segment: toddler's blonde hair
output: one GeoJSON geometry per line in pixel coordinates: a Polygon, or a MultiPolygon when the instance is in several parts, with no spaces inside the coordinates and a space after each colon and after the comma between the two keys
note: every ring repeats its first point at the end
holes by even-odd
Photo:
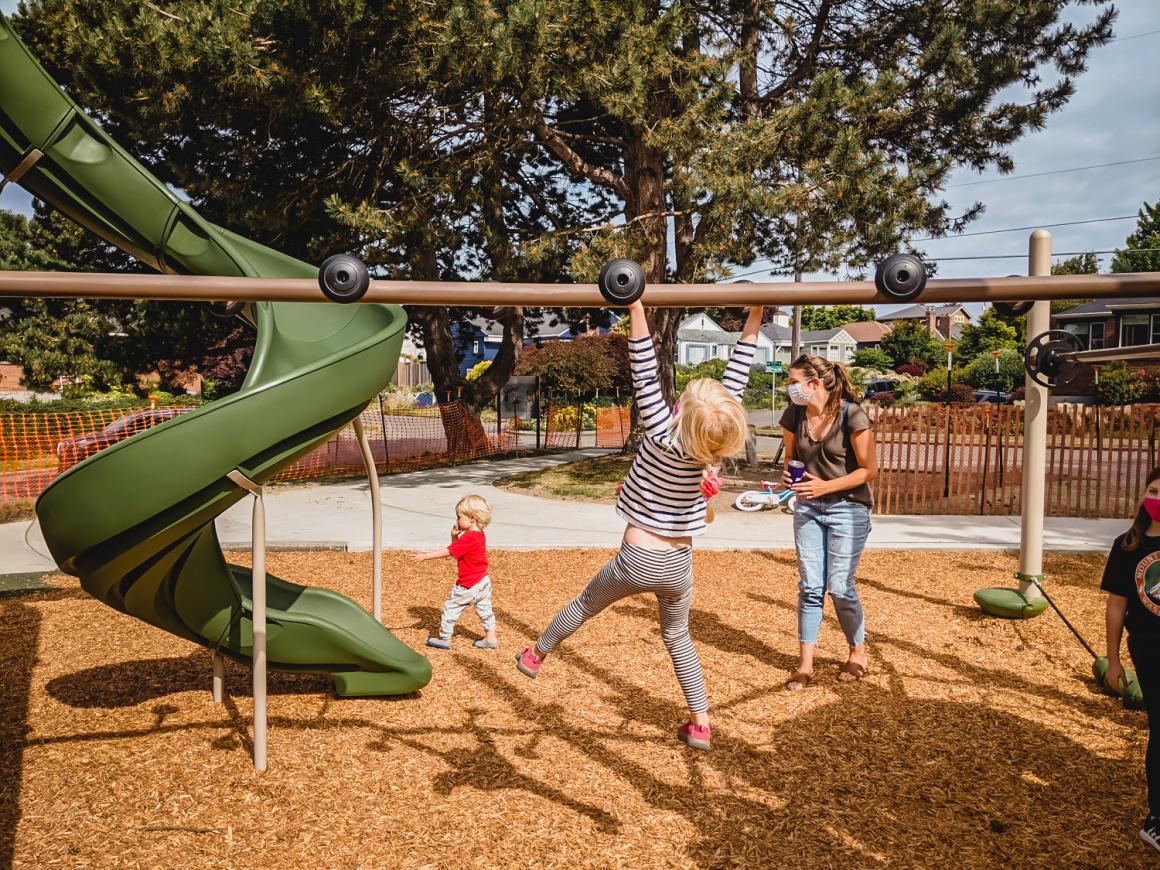
{"type": "Polygon", "coordinates": [[[478,528],[483,529],[491,522],[491,508],[486,499],[481,496],[472,494],[461,499],[457,504],[455,509],[457,515],[465,516],[472,520],[478,528]]]}
{"type": "Polygon", "coordinates": [[[707,467],[733,456],[744,448],[748,430],[748,419],[740,402],[717,380],[701,377],[690,382],[680,396],[679,405],[671,423],[671,428],[685,453],[707,467]]]}

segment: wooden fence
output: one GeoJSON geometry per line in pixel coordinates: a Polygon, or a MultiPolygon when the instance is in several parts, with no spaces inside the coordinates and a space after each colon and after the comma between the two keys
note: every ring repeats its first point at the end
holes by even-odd
{"type": "Polygon", "coordinates": [[[393,385],[402,389],[411,389],[430,382],[431,376],[425,362],[417,360],[400,359],[397,365],[391,381],[393,385]]]}
{"type": "MultiPolygon", "coordinates": [[[[875,427],[880,471],[874,486],[878,512],[893,514],[949,514],[1018,515],[1021,507],[1024,406],[930,405],[889,408],[865,406],[875,427]]],[[[1133,514],[1143,494],[1146,477],[1157,462],[1158,405],[1110,407],[1059,405],[1048,410],[1045,511],[1048,516],[1127,517],[1133,514]]]]}

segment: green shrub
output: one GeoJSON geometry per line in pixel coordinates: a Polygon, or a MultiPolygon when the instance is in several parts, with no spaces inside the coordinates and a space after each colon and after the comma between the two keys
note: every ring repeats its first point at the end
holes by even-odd
{"type": "Polygon", "coordinates": [[[1000,350],[999,371],[995,372],[995,360],[990,352],[981,353],[972,360],[966,370],[966,381],[976,389],[1008,391],[1024,381],[1025,372],[1022,354],[1016,350],[1008,348],[1000,350]]]}
{"type": "Polygon", "coordinates": [[[1114,362],[1101,367],[1100,380],[1095,390],[1097,404],[1110,405],[1132,404],[1143,399],[1149,388],[1148,379],[1143,371],[1123,362],[1114,362]]]}
{"type": "Polygon", "coordinates": [[[874,368],[884,370],[889,370],[893,368],[891,357],[886,352],[879,348],[869,348],[855,351],[853,358],[853,365],[864,368],[874,368]]]}

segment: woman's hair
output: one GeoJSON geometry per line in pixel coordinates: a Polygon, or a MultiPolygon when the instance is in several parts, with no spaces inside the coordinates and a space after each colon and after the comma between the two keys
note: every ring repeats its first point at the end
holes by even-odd
{"type": "Polygon", "coordinates": [[[708,378],[700,378],[690,382],[681,395],[677,411],[670,424],[670,431],[674,433],[683,451],[706,467],[737,454],[744,447],[748,431],[748,418],[739,400],[728,391],[721,382],[708,378]]]}
{"type": "MultiPolygon", "coordinates": [[[[1140,544],[1146,531],[1152,523],[1151,517],[1141,503],[1131,527],[1124,537],[1122,548],[1127,551],[1135,550],[1140,544]]],[[[1150,472],[1145,485],[1145,488],[1160,478],[1160,467],[1156,467],[1150,472]]]]}
{"type": "Polygon", "coordinates": [[[791,363],[790,368],[801,372],[811,379],[818,379],[828,391],[828,400],[823,412],[828,415],[836,414],[843,400],[860,403],[861,398],[849,377],[844,366],[840,363],[832,362],[820,356],[803,354],[791,363]]]}
{"type": "Polygon", "coordinates": [[[481,496],[472,494],[464,497],[456,505],[456,514],[468,517],[481,529],[485,528],[491,521],[491,509],[489,503],[481,496]]]}

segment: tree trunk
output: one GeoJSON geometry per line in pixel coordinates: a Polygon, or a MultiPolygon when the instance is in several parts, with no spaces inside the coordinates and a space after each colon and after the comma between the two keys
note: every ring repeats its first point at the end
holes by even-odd
{"type": "MultiPolygon", "coordinates": [[[[625,177],[630,195],[626,201],[625,216],[627,221],[634,225],[645,258],[644,267],[648,284],[664,284],[667,277],[667,227],[664,186],[664,166],[662,154],[645,146],[641,136],[633,135],[627,141],[625,149],[625,177]]],[[[658,378],[663,397],[671,403],[675,398],[675,364],[677,344],[677,328],[681,320],[681,310],[664,308],[647,310],[658,361],[658,378]]]]}
{"type": "MultiPolygon", "coordinates": [[[[524,318],[522,308],[494,309],[493,316],[504,326],[500,350],[485,373],[474,382],[468,382],[459,369],[459,362],[451,332],[451,319],[447,308],[413,308],[408,311],[420,327],[443,424],[450,456],[458,460],[489,453],[490,443],[479,417],[480,410],[491,405],[514,369],[524,340],[524,318]],[[447,402],[455,402],[455,406],[445,407],[447,402]]],[[[511,247],[503,213],[503,189],[499,167],[494,162],[485,167],[481,181],[482,208],[487,248],[495,277],[501,280],[510,277],[511,247]]],[[[437,277],[432,256],[423,277],[433,279],[437,277]]]]}

